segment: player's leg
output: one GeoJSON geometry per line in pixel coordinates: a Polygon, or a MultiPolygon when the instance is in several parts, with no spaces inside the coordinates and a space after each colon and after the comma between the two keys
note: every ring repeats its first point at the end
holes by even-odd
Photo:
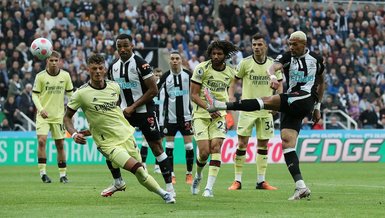
{"type": "Polygon", "coordinates": [[[211,119],[207,118],[197,118],[193,120],[192,125],[194,130],[194,134],[195,140],[197,144],[198,150],[197,148],[196,169],[196,173],[193,180],[192,184],[191,189],[192,194],[195,195],[199,193],[199,186],[201,181],[203,177],[202,172],[207,162],[210,152],[209,145],[209,137],[208,133],[210,122],[211,124],[211,119]]]}
{"type": "Polygon", "coordinates": [[[194,153],[192,139],[193,132],[192,127],[192,123],[191,121],[187,121],[182,125],[184,126],[180,126],[180,131],[183,136],[184,140],[185,149],[186,167],[186,180],[185,178],[186,183],[191,185],[192,183],[193,178],[192,177],[193,164],[194,158],[194,153]]]}
{"type": "Polygon", "coordinates": [[[59,172],[59,181],[64,184],[69,182],[67,177],[67,173],[66,154],[64,148],[64,138],[65,134],[64,125],[62,124],[58,124],[54,123],[56,124],[50,124],[51,132],[52,133],[52,137],[55,141],[55,143],[57,151],[57,161],[59,172]]]}
{"type": "Polygon", "coordinates": [[[203,194],[204,197],[213,197],[213,187],[215,183],[218,174],[221,166],[221,148],[223,141],[226,136],[226,126],[225,118],[223,117],[219,117],[214,120],[211,123],[209,127],[210,146],[210,150],[211,158],[209,165],[209,171],[208,175],[207,182],[204,193],[203,194]]]}
{"type": "Polygon", "coordinates": [[[274,127],[273,118],[271,114],[268,116],[263,116],[257,119],[256,125],[257,131],[257,153],[256,157],[257,171],[257,180],[256,189],[271,190],[276,190],[277,188],[270,185],[265,179],[266,171],[268,163],[268,145],[269,139],[274,136],[274,127]]]}
{"type": "Polygon", "coordinates": [[[113,183],[102,191],[101,194],[101,196],[106,197],[113,195],[115,192],[120,191],[125,191],[126,187],[126,184],[122,178],[120,170],[118,166],[114,166],[111,161],[106,158],[106,163],[112,175],[113,179],[113,183]]]}
{"type": "Polygon", "coordinates": [[[47,158],[46,157],[46,144],[47,136],[49,131],[49,127],[48,123],[43,122],[39,122],[39,119],[37,122],[37,130],[36,130],[38,142],[38,147],[37,151],[38,155],[38,166],[41,178],[44,183],[51,183],[51,179],[48,177],[46,167],[47,158]]]}
{"type": "Polygon", "coordinates": [[[249,139],[249,137],[247,136],[238,135],[238,143],[236,153],[234,159],[234,180],[232,184],[228,189],[229,190],[239,190],[243,187],[241,186],[242,180],[243,167],[246,157],[246,151],[249,139]]]}
{"type": "Polygon", "coordinates": [[[242,179],[243,167],[246,157],[246,152],[248,144],[249,138],[251,136],[253,128],[254,128],[256,120],[255,115],[249,116],[251,115],[250,113],[241,111],[239,115],[238,128],[237,126],[238,143],[236,153],[234,159],[234,180],[232,184],[228,189],[229,190],[238,190],[242,188],[242,179]]]}
{"type": "Polygon", "coordinates": [[[175,184],[176,184],[176,179],[174,171],[174,162],[173,153],[175,144],[174,143],[174,136],[166,136],[166,155],[167,155],[170,166],[171,173],[172,177],[172,183],[175,184]]]}
{"type": "Polygon", "coordinates": [[[144,136],[143,135],[142,133],[142,142],[140,152],[141,157],[143,166],[146,168],[146,163],[148,152],[148,146],[149,146],[144,136]]]}

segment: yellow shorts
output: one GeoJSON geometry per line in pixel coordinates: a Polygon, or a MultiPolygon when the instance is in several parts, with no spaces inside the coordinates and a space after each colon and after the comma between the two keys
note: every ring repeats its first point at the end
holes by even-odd
{"type": "Polygon", "coordinates": [[[114,168],[118,167],[123,168],[129,158],[133,157],[135,159],[139,162],[142,162],[141,156],[137,146],[133,137],[132,135],[126,142],[119,144],[110,146],[110,145],[99,146],[98,149],[106,158],[112,162],[114,168]]]}
{"type": "Polygon", "coordinates": [[[64,126],[62,123],[55,123],[41,122],[37,122],[36,125],[36,134],[39,135],[48,135],[49,131],[51,131],[51,135],[53,139],[64,139],[65,135],[65,131],[64,126]]]}
{"type": "Polygon", "coordinates": [[[203,140],[210,140],[216,138],[226,138],[226,133],[227,133],[225,117],[219,117],[215,119],[207,118],[199,118],[193,119],[193,123],[194,135],[196,141],[203,140]]]}
{"type": "Polygon", "coordinates": [[[267,116],[257,116],[246,113],[240,113],[239,118],[237,130],[237,134],[243,136],[251,136],[253,128],[256,127],[257,139],[265,140],[268,139],[272,138],[274,135],[274,127],[273,118],[271,114],[267,116]]]}

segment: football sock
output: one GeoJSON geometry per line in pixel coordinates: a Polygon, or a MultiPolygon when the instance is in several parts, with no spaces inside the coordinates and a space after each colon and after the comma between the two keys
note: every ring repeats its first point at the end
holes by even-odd
{"type": "Polygon", "coordinates": [[[159,185],[152,176],[147,173],[144,169],[143,167],[140,167],[136,170],[135,175],[140,184],[142,185],[150,191],[162,196],[166,193],[159,185]]]}
{"type": "Polygon", "coordinates": [[[121,178],[121,173],[119,168],[114,168],[111,161],[107,160],[106,161],[107,165],[114,179],[118,179],[121,178]]]}
{"type": "Polygon", "coordinates": [[[38,169],[39,167],[40,176],[42,176],[46,174],[46,160],[48,159],[44,158],[38,158],[38,169]]]}
{"type": "Polygon", "coordinates": [[[186,153],[186,166],[187,172],[192,172],[193,167],[194,155],[193,144],[190,142],[185,145],[186,153]]]}
{"type": "Polygon", "coordinates": [[[204,161],[200,158],[199,154],[196,161],[197,168],[196,175],[200,178],[202,177],[202,173],[203,169],[205,166],[207,162],[208,161],[204,161]]]}
{"type": "Polygon", "coordinates": [[[284,156],[286,164],[291,175],[294,181],[296,182],[300,180],[303,180],[299,167],[299,162],[298,157],[294,148],[290,148],[288,149],[284,149],[284,156]]]}
{"type": "Polygon", "coordinates": [[[242,148],[238,147],[236,151],[236,155],[234,161],[235,179],[237,181],[242,182],[242,178],[243,166],[245,161],[246,155],[246,148],[242,148]]]}
{"type": "Polygon", "coordinates": [[[220,169],[221,161],[221,154],[219,153],[215,153],[211,155],[211,159],[209,165],[209,170],[207,182],[205,189],[210,189],[211,191],[215,182],[220,169]]]}
{"type": "Polygon", "coordinates": [[[257,167],[257,183],[261,183],[261,182],[265,181],[265,176],[267,167],[268,155],[267,156],[268,151],[267,150],[258,148],[257,153],[256,161],[257,167]]]}
{"type": "Polygon", "coordinates": [[[58,164],[59,171],[60,177],[66,176],[66,162],[64,161],[59,161],[58,164]]]}
{"type": "Polygon", "coordinates": [[[163,153],[156,157],[156,159],[159,163],[159,166],[162,173],[162,175],[166,184],[171,183],[172,181],[170,166],[170,165],[169,161],[165,152],[163,152],[163,153]]]}
{"type": "Polygon", "coordinates": [[[248,111],[252,111],[259,110],[264,108],[264,104],[262,100],[258,98],[256,99],[246,99],[235,102],[228,102],[226,103],[227,107],[227,110],[237,110],[248,111]]]}
{"type": "Polygon", "coordinates": [[[170,166],[171,173],[172,172],[174,172],[173,156],[174,144],[174,142],[166,142],[166,154],[168,158],[170,166]]]}
{"type": "Polygon", "coordinates": [[[142,160],[143,163],[146,163],[146,161],[148,153],[148,145],[146,141],[142,142],[142,147],[141,145],[140,153],[142,160]]]}

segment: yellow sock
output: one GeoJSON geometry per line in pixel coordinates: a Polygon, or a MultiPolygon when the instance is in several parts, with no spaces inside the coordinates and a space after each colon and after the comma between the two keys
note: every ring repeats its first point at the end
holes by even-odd
{"type": "Polygon", "coordinates": [[[154,178],[145,171],[143,167],[139,167],[136,172],[135,175],[140,184],[142,185],[150,191],[155,193],[161,196],[165,193],[164,191],[155,180],[154,178]]]}
{"type": "Polygon", "coordinates": [[[268,155],[266,154],[262,154],[258,153],[256,158],[257,170],[257,177],[258,175],[257,182],[259,183],[265,181],[265,176],[267,167],[268,155]]]}
{"type": "Polygon", "coordinates": [[[38,166],[40,172],[40,176],[44,176],[42,175],[46,174],[46,164],[44,163],[45,164],[39,163],[38,166]]]}
{"type": "Polygon", "coordinates": [[[66,176],[66,168],[59,168],[59,171],[60,177],[66,176]]]}
{"type": "Polygon", "coordinates": [[[219,153],[215,153],[211,155],[211,161],[210,161],[208,177],[207,182],[206,189],[210,189],[211,190],[214,184],[220,169],[221,159],[221,154],[219,153]]]}
{"type": "Polygon", "coordinates": [[[243,167],[246,157],[246,148],[237,148],[236,155],[234,159],[234,164],[235,176],[235,180],[241,182],[242,180],[243,167]]]}

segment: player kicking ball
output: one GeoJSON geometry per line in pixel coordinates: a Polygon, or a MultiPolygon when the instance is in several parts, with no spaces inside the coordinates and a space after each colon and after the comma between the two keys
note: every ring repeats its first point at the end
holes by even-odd
{"type": "Polygon", "coordinates": [[[148,174],[141,163],[140,155],[133,135],[135,130],[128,122],[125,118],[118,104],[120,93],[120,87],[116,82],[104,80],[106,72],[104,65],[105,61],[104,57],[98,54],[94,54],[87,59],[88,70],[90,77],[90,81],[78,89],[71,98],[68,104],[64,119],[64,123],[67,130],[72,136],[75,142],[79,144],[86,144],[86,139],[84,134],[76,131],[72,122],[72,117],[80,107],[84,111],[87,121],[89,122],[90,130],[98,150],[116,167],[119,167],[131,172],[137,178],[138,182],[149,190],[161,196],[166,203],[174,203],[176,202],[171,193],[167,192],[161,188],[152,176],[148,174]]]}

